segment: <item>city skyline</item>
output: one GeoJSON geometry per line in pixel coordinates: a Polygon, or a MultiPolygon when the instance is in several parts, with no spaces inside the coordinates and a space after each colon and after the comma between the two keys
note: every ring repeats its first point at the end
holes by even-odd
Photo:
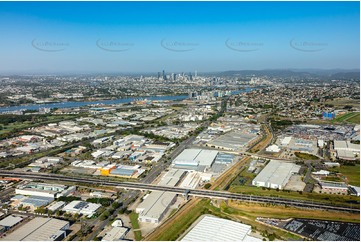
{"type": "Polygon", "coordinates": [[[126,73],[156,73],[164,69],[174,73],[196,71],[200,73],[236,70],[293,69],[358,69],[360,64],[359,27],[359,2],[229,2],[225,3],[215,2],[92,2],[0,2],[0,30],[5,34],[0,42],[0,54],[6,57],[0,60],[0,73],[5,74],[126,73]]]}

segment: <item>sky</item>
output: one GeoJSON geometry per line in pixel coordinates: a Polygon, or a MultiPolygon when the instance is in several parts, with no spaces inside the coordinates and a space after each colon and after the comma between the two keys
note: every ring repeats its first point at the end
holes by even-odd
{"type": "Polygon", "coordinates": [[[0,73],[36,74],[67,73],[131,73],[167,71],[172,72],[187,72],[191,71],[208,72],[235,70],[245,70],[303,68],[331,69],[335,68],[348,69],[360,68],[360,2],[0,2],[0,73]]]}

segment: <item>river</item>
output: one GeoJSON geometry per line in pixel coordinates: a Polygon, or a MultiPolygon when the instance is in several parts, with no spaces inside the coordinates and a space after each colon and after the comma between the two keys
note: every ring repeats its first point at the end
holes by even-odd
{"type": "MultiPolygon", "coordinates": [[[[174,96],[155,96],[141,97],[127,98],[123,98],[111,100],[102,100],[92,101],[78,102],[74,101],[57,103],[37,104],[25,105],[5,107],[0,108],[0,113],[7,112],[22,110],[37,110],[40,108],[75,108],[89,105],[104,104],[108,105],[115,104],[128,103],[137,100],[141,99],[154,100],[164,101],[165,100],[183,100],[189,97],[187,95],[178,95],[174,96]]],[[[249,92],[255,88],[246,88],[242,90],[232,91],[232,95],[238,94],[244,92],[249,92]]]]}

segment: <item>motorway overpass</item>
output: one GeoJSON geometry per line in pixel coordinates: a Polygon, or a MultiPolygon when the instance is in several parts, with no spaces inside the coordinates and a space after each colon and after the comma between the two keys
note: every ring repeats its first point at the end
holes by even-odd
{"type": "Polygon", "coordinates": [[[39,174],[35,174],[23,172],[0,170],[0,176],[5,177],[11,177],[27,179],[49,181],[68,182],[93,184],[108,186],[113,186],[119,188],[137,190],[163,191],[176,193],[181,195],[202,197],[222,199],[228,199],[251,202],[262,203],[266,203],[278,205],[284,205],[304,208],[313,209],[327,210],[347,212],[358,213],[360,212],[359,205],[347,206],[343,206],[327,204],[316,202],[305,201],[263,196],[257,196],[219,191],[196,189],[188,189],[176,187],[163,186],[131,182],[124,182],[110,181],[102,179],[90,178],[72,177],[54,174],[49,174],[45,173],[39,174]]]}

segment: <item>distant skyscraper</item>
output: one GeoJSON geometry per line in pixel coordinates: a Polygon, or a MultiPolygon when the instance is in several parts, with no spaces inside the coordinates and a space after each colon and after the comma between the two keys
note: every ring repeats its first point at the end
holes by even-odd
{"type": "Polygon", "coordinates": [[[163,72],[163,80],[167,80],[167,79],[164,69],[163,72]]]}
{"type": "Polygon", "coordinates": [[[189,79],[192,80],[193,80],[192,75],[193,74],[189,73],[189,79]]]}
{"type": "Polygon", "coordinates": [[[158,73],[158,81],[160,78],[161,73],[159,71],[158,73]]]}
{"type": "Polygon", "coordinates": [[[174,72],[173,74],[173,80],[175,81],[177,77],[177,76],[174,72]]]}

